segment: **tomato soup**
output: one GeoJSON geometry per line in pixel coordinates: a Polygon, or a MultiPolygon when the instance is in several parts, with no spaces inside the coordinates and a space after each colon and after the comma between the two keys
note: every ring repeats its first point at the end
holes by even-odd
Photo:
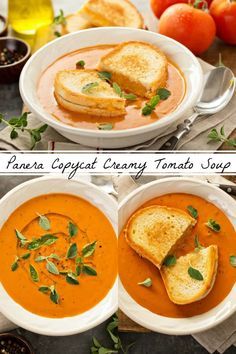
{"type": "Polygon", "coordinates": [[[191,205],[198,210],[198,221],[194,229],[189,237],[185,238],[184,242],[178,248],[174,254],[178,257],[184,255],[194,250],[194,238],[197,233],[201,244],[206,247],[213,244],[218,246],[219,254],[219,265],[215,284],[212,290],[206,298],[188,305],[176,305],[170,301],[166,291],[158,269],[150,262],[142,258],[130,247],[126,241],[123,232],[119,238],[119,246],[118,251],[119,255],[119,276],[124,287],[133,299],[139,304],[152,312],[162,316],[178,318],[183,318],[190,317],[204,313],[213,308],[223,301],[230,292],[234,285],[236,280],[236,269],[230,263],[230,255],[236,255],[236,234],[233,226],[223,212],[215,206],[199,197],[187,194],[168,194],[151,200],[141,207],[153,205],[158,205],[178,208],[187,211],[187,207],[191,205]],[[221,231],[217,233],[207,227],[205,223],[210,219],[216,220],[221,226],[221,231]],[[152,287],[146,288],[138,285],[138,283],[143,281],[148,278],[152,278],[152,287]]]}
{"type": "Polygon", "coordinates": [[[77,315],[89,310],[101,301],[107,294],[114,284],[117,274],[117,239],[112,226],[103,213],[90,203],[76,196],[64,194],[50,194],[37,197],[26,202],[16,209],[4,224],[0,232],[1,261],[0,266],[1,281],[8,294],[19,304],[31,312],[46,317],[59,318],[77,315]]]}
{"type": "Polygon", "coordinates": [[[128,104],[126,108],[126,115],[118,117],[104,117],[92,116],[85,114],[76,113],[66,110],[59,106],[54,96],[54,79],[58,71],[68,69],[76,69],[76,63],[82,59],[86,64],[86,69],[96,69],[98,65],[100,58],[116,47],[113,45],[99,45],[101,46],[91,47],[72,52],[60,58],[45,70],[40,79],[38,85],[38,97],[44,109],[56,119],[65,124],[79,128],[90,129],[98,129],[97,124],[104,121],[112,123],[114,130],[124,130],[147,125],[153,123],[168,114],[174,111],[182,101],[185,94],[185,81],[182,74],[175,64],[169,61],[168,66],[168,80],[166,88],[171,92],[171,96],[166,101],[162,101],[156,108],[154,112],[149,116],[143,116],[141,110],[147,101],[147,100],[141,98],[128,104]]]}

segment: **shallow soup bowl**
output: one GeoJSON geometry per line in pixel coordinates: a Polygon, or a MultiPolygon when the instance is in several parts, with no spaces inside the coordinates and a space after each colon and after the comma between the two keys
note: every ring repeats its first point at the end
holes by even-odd
{"type": "MultiPolygon", "coordinates": [[[[20,91],[24,102],[32,113],[34,113],[40,120],[54,128],[62,135],[72,141],[88,146],[96,148],[122,148],[145,142],[150,139],[161,134],[171,126],[175,124],[178,119],[182,117],[184,113],[194,105],[200,93],[202,87],[203,77],[201,67],[196,57],[185,47],[172,39],[150,31],[127,28],[111,28],[97,28],[85,30],[70,34],[57,39],[44,46],[33,55],[24,68],[20,80],[20,91]],[[145,126],[121,130],[107,131],[83,129],[67,125],[56,119],[42,107],[37,95],[37,86],[40,78],[45,69],[47,68],[60,57],[72,52],[83,48],[106,44],[117,44],[128,41],[140,41],[155,45],[163,51],[171,61],[173,61],[180,69],[185,79],[186,85],[186,92],[183,100],[175,111],[151,124],[145,126]]],[[[53,82],[47,83],[51,85],[53,91],[53,82]]]]}
{"type": "MultiPolygon", "coordinates": [[[[119,306],[124,313],[138,324],[153,331],[171,335],[186,335],[195,333],[205,331],[219,324],[225,320],[236,311],[236,284],[227,296],[220,304],[205,313],[191,317],[185,318],[175,318],[162,316],[154,313],[137,303],[129,294],[124,287],[121,281],[119,281],[119,306]]],[[[119,234],[120,234],[131,215],[140,207],[145,203],[157,197],[172,193],[182,193],[195,195],[213,204],[221,210],[229,220],[236,230],[236,202],[231,197],[221,190],[216,187],[204,182],[200,182],[194,179],[182,178],[174,178],[165,178],[145,185],[129,194],[121,203],[119,207],[119,234]]],[[[235,238],[231,243],[235,243],[235,238]]],[[[157,302],[162,300],[157,298],[157,302]]]]}
{"type": "MultiPolygon", "coordinates": [[[[115,282],[104,298],[93,307],[87,311],[75,316],[60,318],[49,318],[37,315],[27,310],[13,300],[0,282],[0,311],[10,320],[19,326],[36,333],[53,336],[60,336],[76,334],[90,329],[98,325],[103,322],[116,312],[118,305],[118,294],[117,277],[115,282]]],[[[32,198],[44,195],[56,193],[72,195],[79,197],[87,201],[100,210],[106,217],[112,226],[113,230],[117,235],[117,208],[115,200],[97,187],[90,183],[80,181],[70,180],[58,177],[43,177],[28,181],[14,188],[1,199],[0,204],[1,215],[0,222],[0,228],[14,211],[21,205],[32,198]]]]}

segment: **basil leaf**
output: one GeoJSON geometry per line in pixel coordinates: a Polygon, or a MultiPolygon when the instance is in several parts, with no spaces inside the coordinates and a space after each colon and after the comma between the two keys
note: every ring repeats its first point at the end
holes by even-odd
{"type": "Polygon", "coordinates": [[[41,288],[40,286],[38,290],[43,293],[45,294],[51,289],[47,286],[41,286],[41,288]]]}
{"type": "Polygon", "coordinates": [[[59,295],[53,285],[50,289],[51,290],[50,297],[51,301],[55,303],[56,304],[60,303],[59,302],[59,295]]]}
{"type": "Polygon", "coordinates": [[[79,264],[83,263],[83,261],[82,257],[77,257],[75,261],[77,263],[75,264],[79,264]]]}
{"type": "Polygon", "coordinates": [[[234,267],[236,267],[236,256],[232,255],[231,257],[230,255],[230,264],[234,267]]]}
{"type": "Polygon", "coordinates": [[[43,256],[39,256],[35,258],[35,262],[41,262],[47,259],[47,257],[43,256]]]}
{"type": "Polygon", "coordinates": [[[18,261],[20,260],[18,259],[20,258],[16,257],[14,262],[11,267],[11,269],[13,272],[17,270],[19,266],[18,261]]]}
{"type": "Polygon", "coordinates": [[[168,89],[164,88],[161,88],[157,90],[157,95],[161,98],[159,99],[164,100],[168,99],[171,94],[171,93],[168,89]]]}
{"type": "Polygon", "coordinates": [[[96,245],[97,241],[95,241],[91,243],[86,245],[82,248],[82,255],[85,259],[86,258],[90,256],[93,255],[94,251],[95,253],[96,245]]]}
{"type": "Polygon", "coordinates": [[[172,266],[176,264],[176,257],[174,255],[170,255],[166,257],[163,264],[166,266],[172,266]]]}
{"type": "Polygon", "coordinates": [[[76,274],[78,277],[81,273],[81,266],[76,266],[76,274]]]}
{"type": "Polygon", "coordinates": [[[26,259],[30,258],[31,254],[29,252],[24,254],[21,256],[21,259],[28,260],[26,259]]]}
{"type": "Polygon", "coordinates": [[[92,89],[99,86],[98,82],[91,82],[93,83],[89,83],[85,85],[82,89],[82,93],[90,93],[92,89]]]}
{"type": "Polygon", "coordinates": [[[188,273],[190,276],[192,278],[196,280],[203,281],[204,279],[202,274],[196,269],[192,267],[189,267],[188,272],[188,273]]]}
{"type": "Polygon", "coordinates": [[[138,285],[146,287],[151,287],[152,286],[152,282],[151,278],[149,278],[145,279],[143,282],[139,282],[138,285]]]}
{"type": "Polygon", "coordinates": [[[78,232],[78,228],[77,225],[76,225],[71,222],[70,221],[68,225],[69,233],[70,237],[76,236],[78,232]]]}
{"type": "Polygon", "coordinates": [[[114,82],[113,85],[113,89],[118,96],[122,97],[122,91],[120,87],[117,83],[114,82]]]}
{"type": "Polygon", "coordinates": [[[55,260],[60,260],[60,257],[56,254],[51,254],[46,258],[57,259],[55,260]]]}
{"type": "Polygon", "coordinates": [[[93,337],[93,339],[92,337],[93,343],[96,348],[98,348],[102,347],[102,346],[96,338],[97,337],[93,337]]]}
{"type": "Polygon", "coordinates": [[[200,244],[199,240],[198,235],[196,235],[194,241],[195,246],[195,250],[200,250],[205,248],[200,244]]]}
{"type": "Polygon", "coordinates": [[[31,279],[35,282],[38,282],[39,281],[39,277],[37,271],[34,267],[34,266],[30,264],[29,268],[30,272],[31,279]]]}
{"type": "Polygon", "coordinates": [[[47,246],[51,245],[57,241],[58,237],[55,236],[50,234],[47,234],[38,239],[34,240],[28,245],[28,249],[31,250],[36,250],[42,246],[47,245],[47,246]]]}
{"type": "Polygon", "coordinates": [[[81,60],[76,63],[76,68],[79,69],[84,69],[85,65],[85,61],[83,60],[81,60]]]}
{"type": "Polygon", "coordinates": [[[128,100],[137,100],[137,96],[135,94],[129,93],[131,94],[123,93],[123,97],[128,100]]]}
{"type": "Polygon", "coordinates": [[[146,103],[142,110],[142,115],[146,116],[151,114],[155,109],[157,105],[160,101],[160,97],[157,95],[153,97],[152,98],[148,103],[146,103]]]}
{"type": "Polygon", "coordinates": [[[90,276],[97,276],[97,273],[95,269],[89,266],[85,265],[83,267],[83,273],[84,273],[90,276]]]}
{"type": "Polygon", "coordinates": [[[66,277],[66,280],[69,284],[74,285],[79,285],[79,281],[77,279],[76,274],[72,273],[68,273],[66,277]]]}
{"type": "Polygon", "coordinates": [[[107,81],[110,81],[112,77],[112,74],[108,72],[103,71],[98,73],[100,79],[107,81]]]}
{"type": "Polygon", "coordinates": [[[98,129],[101,130],[112,130],[113,128],[113,124],[111,123],[101,123],[97,124],[98,129]]]}
{"type": "Polygon", "coordinates": [[[209,228],[213,230],[215,232],[220,232],[221,228],[221,227],[215,220],[211,219],[209,219],[207,223],[205,225],[209,228]]]}
{"type": "Polygon", "coordinates": [[[22,245],[25,245],[28,241],[26,237],[19,231],[16,229],[15,228],[15,233],[17,238],[20,240],[22,245]]]}
{"type": "Polygon", "coordinates": [[[193,218],[197,219],[198,217],[198,213],[197,208],[196,210],[193,206],[189,205],[191,206],[187,206],[187,209],[189,213],[193,218]]]}
{"type": "Polygon", "coordinates": [[[55,264],[52,262],[48,260],[47,261],[46,267],[48,271],[49,272],[55,275],[59,275],[60,274],[55,264]]]}
{"type": "Polygon", "coordinates": [[[49,220],[45,215],[42,215],[38,213],[37,214],[39,217],[39,226],[46,231],[50,230],[51,226],[51,224],[49,220]]]}
{"type": "Polygon", "coordinates": [[[71,259],[75,258],[77,256],[78,248],[77,250],[77,245],[78,244],[74,243],[71,245],[70,246],[67,252],[66,258],[71,259]]]}

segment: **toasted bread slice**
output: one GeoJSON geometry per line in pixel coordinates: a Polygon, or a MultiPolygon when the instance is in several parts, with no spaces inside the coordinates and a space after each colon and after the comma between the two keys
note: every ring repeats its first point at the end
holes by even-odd
{"type": "Polygon", "coordinates": [[[134,5],[128,0],[87,0],[86,2],[79,12],[88,21],[95,26],[100,27],[109,26],[113,26],[138,28],[143,28],[144,26],[143,18],[134,5]]]}
{"type": "Polygon", "coordinates": [[[66,23],[64,26],[64,34],[75,32],[80,30],[87,29],[92,27],[94,26],[79,13],[74,13],[76,14],[67,15],[66,18],[66,23]]]}
{"type": "Polygon", "coordinates": [[[129,244],[140,256],[149,260],[156,266],[160,268],[167,255],[172,253],[182,239],[189,234],[190,231],[197,221],[182,210],[160,206],[150,206],[137,211],[130,219],[127,225],[125,232],[126,239],[129,244]]]}
{"type": "Polygon", "coordinates": [[[218,265],[218,248],[215,244],[196,252],[193,252],[179,258],[174,266],[163,266],[161,269],[161,274],[170,300],[176,304],[183,305],[198,301],[207,296],[212,289],[215,281],[218,265]],[[191,277],[188,272],[189,266],[199,271],[203,277],[203,280],[197,280],[191,277]]]}
{"type": "Polygon", "coordinates": [[[84,69],[82,70],[64,70],[57,73],[54,84],[55,92],[55,97],[57,101],[62,107],[75,112],[89,114],[99,116],[119,116],[125,113],[125,100],[116,94],[110,84],[100,78],[97,71],[84,69]],[[90,89],[85,90],[85,87],[89,88],[91,85],[90,89]]]}
{"type": "Polygon", "coordinates": [[[156,94],[157,89],[166,86],[167,78],[167,71],[168,63],[165,55],[153,45],[146,43],[133,41],[120,44],[112,51],[101,58],[99,65],[100,69],[111,73],[113,81],[120,85],[122,89],[133,93],[140,96],[150,98],[156,94]]]}

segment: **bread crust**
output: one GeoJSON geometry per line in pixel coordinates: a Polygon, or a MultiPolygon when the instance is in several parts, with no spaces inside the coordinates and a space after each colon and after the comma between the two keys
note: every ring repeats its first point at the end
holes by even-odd
{"type": "Polygon", "coordinates": [[[183,211],[175,208],[171,208],[163,206],[158,206],[155,205],[144,208],[143,208],[134,213],[129,220],[126,227],[124,231],[125,239],[126,237],[127,242],[130,246],[132,248],[142,257],[147,259],[151,262],[158,268],[160,269],[164,260],[166,256],[172,253],[178,245],[189,233],[196,223],[196,220],[194,219],[189,215],[183,211]],[[189,226],[188,227],[182,235],[172,246],[168,251],[161,261],[159,261],[145,250],[142,246],[137,244],[132,238],[132,230],[133,224],[137,217],[138,217],[144,213],[151,211],[154,209],[155,211],[159,208],[169,213],[174,212],[184,216],[184,218],[187,218],[189,222],[189,226]]]}
{"type": "MultiPolygon", "coordinates": [[[[218,265],[218,248],[216,245],[212,245],[210,246],[209,247],[210,253],[208,258],[207,269],[207,277],[204,281],[204,285],[200,290],[198,293],[191,297],[187,300],[182,298],[175,298],[172,293],[170,287],[169,289],[168,278],[164,270],[164,266],[161,270],[161,275],[167,292],[169,297],[172,302],[178,305],[185,305],[202,300],[203,299],[210,293],[214,285],[217,273],[218,265]]],[[[187,273],[187,268],[186,271],[187,273]]]]}

